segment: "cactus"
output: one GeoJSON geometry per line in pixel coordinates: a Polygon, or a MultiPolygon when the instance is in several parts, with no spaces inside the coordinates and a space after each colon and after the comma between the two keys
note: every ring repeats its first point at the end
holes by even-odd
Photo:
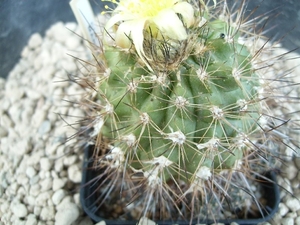
{"type": "Polygon", "coordinates": [[[94,87],[97,91],[96,101],[88,103],[92,122],[88,123],[91,128],[90,139],[95,146],[94,157],[94,167],[100,170],[101,205],[110,199],[122,199],[124,207],[128,210],[141,207],[136,219],[146,216],[156,219],[198,218],[210,210],[210,218],[219,213],[211,210],[214,204],[220,211],[226,209],[226,201],[231,201],[235,209],[243,209],[241,201],[248,194],[247,201],[253,200],[261,213],[262,209],[249,184],[265,167],[269,166],[269,158],[274,154],[268,146],[270,133],[265,128],[273,121],[272,115],[265,117],[269,113],[266,101],[269,97],[266,82],[255,65],[255,61],[261,50],[254,52],[244,44],[243,39],[255,39],[257,35],[248,31],[250,27],[242,19],[243,2],[239,13],[231,13],[226,4],[215,2],[212,7],[202,1],[193,2],[169,0],[165,1],[143,0],[121,0],[116,9],[112,10],[112,15],[105,28],[107,36],[100,38],[102,45],[97,47],[94,53],[97,71],[93,71],[94,87]],[[250,176],[250,182],[245,178],[250,176]]]}

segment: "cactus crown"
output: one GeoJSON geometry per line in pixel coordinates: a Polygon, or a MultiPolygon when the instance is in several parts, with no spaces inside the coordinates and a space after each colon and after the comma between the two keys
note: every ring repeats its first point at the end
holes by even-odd
{"type": "Polygon", "coordinates": [[[95,144],[95,165],[103,172],[100,176],[104,181],[100,184],[110,193],[114,187],[118,192],[123,192],[127,194],[128,205],[141,206],[142,210],[140,216],[151,216],[157,219],[175,218],[176,212],[180,216],[199,217],[201,209],[207,210],[208,202],[218,205],[220,209],[224,209],[223,202],[232,197],[240,198],[237,193],[228,194],[232,189],[244,189],[253,198],[253,194],[244,178],[254,171],[259,171],[250,165],[250,160],[257,161],[257,155],[264,157],[269,154],[267,149],[257,147],[264,146],[265,135],[262,128],[266,125],[261,118],[264,113],[264,97],[261,93],[263,89],[261,76],[254,65],[258,52],[253,54],[243,42],[243,38],[254,38],[255,36],[245,32],[241,14],[231,14],[226,5],[216,14],[212,14],[209,7],[204,2],[137,0],[120,0],[106,26],[110,38],[113,37],[114,42],[104,40],[99,54],[95,56],[97,60],[97,76],[95,80],[98,101],[93,106],[94,111],[91,136],[95,144]]]}

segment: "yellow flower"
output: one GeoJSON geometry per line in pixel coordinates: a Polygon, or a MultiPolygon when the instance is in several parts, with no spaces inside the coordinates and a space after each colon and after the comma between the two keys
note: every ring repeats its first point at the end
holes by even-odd
{"type": "Polygon", "coordinates": [[[194,10],[191,4],[182,0],[120,0],[119,3],[114,0],[110,0],[118,6],[114,9],[113,14],[106,26],[107,30],[117,23],[119,23],[115,39],[117,46],[124,48],[130,48],[132,43],[133,43],[137,52],[142,58],[146,57],[143,50],[144,30],[150,27],[155,32],[156,29],[160,31],[158,33],[174,40],[185,40],[187,36],[186,28],[190,27],[194,22],[194,10]],[[177,15],[179,14],[181,18],[177,15]]]}

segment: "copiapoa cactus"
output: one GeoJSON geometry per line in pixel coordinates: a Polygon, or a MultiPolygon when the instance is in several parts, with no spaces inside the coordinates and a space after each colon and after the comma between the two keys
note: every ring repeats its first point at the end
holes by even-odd
{"type": "Polygon", "coordinates": [[[94,168],[100,171],[97,179],[100,193],[99,204],[109,206],[114,200],[124,208],[118,217],[129,211],[135,211],[135,218],[147,217],[155,219],[200,219],[204,215],[209,218],[216,219],[215,215],[228,209],[232,215],[239,210],[250,210],[249,201],[253,201],[259,214],[263,208],[253,192],[251,184],[270,164],[278,149],[274,146],[288,138],[280,129],[288,118],[278,118],[270,109],[269,102],[274,100],[272,85],[275,81],[265,78],[261,72],[268,66],[258,59],[263,47],[257,49],[255,39],[259,37],[250,23],[243,19],[244,1],[235,13],[230,10],[225,1],[208,3],[201,1],[168,0],[164,1],[146,0],[120,0],[120,2],[110,1],[116,5],[115,9],[106,8],[106,14],[112,13],[99,39],[102,46],[94,46],[95,68],[89,75],[89,85],[93,84],[93,89],[97,91],[95,98],[86,102],[89,110],[89,142],[96,146],[93,156],[94,168]],[[250,40],[253,46],[246,45],[244,40],[250,40]]]}

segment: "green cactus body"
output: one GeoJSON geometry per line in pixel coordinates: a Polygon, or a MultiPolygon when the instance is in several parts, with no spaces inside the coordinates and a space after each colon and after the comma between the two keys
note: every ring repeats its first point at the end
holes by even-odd
{"type": "MultiPolygon", "coordinates": [[[[121,148],[127,160],[127,165],[133,165],[134,169],[151,170],[155,165],[149,167],[149,162],[155,162],[154,158],[165,156],[172,164],[174,169],[164,168],[165,180],[172,176],[177,176],[185,180],[191,180],[200,167],[205,166],[215,171],[234,168],[236,161],[243,158],[245,149],[242,144],[244,136],[253,132],[257,127],[255,122],[259,118],[260,106],[257,91],[259,87],[257,76],[251,66],[251,57],[247,49],[237,42],[238,33],[232,42],[226,41],[224,32],[227,25],[221,21],[214,21],[201,28],[210,31],[204,36],[198,36],[195,45],[205,42],[207,50],[196,55],[197,49],[193,49],[187,58],[182,61],[174,71],[149,71],[146,66],[141,67],[135,55],[112,47],[105,50],[104,55],[106,65],[110,70],[109,75],[101,78],[99,90],[99,97],[102,102],[108,104],[113,111],[103,113],[105,123],[101,131],[102,135],[110,140],[113,145],[121,148]],[[179,173],[178,168],[182,166],[186,169],[185,173],[179,173]]],[[[108,110],[105,106],[103,110],[108,110]]]]}
{"type": "MultiPolygon", "coordinates": [[[[104,168],[106,180],[112,179],[110,184],[115,185],[118,193],[124,190],[129,196],[132,189],[130,203],[142,204],[145,211],[149,210],[151,204],[157,205],[161,210],[180,211],[179,207],[187,204],[186,208],[197,210],[213,196],[220,208],[228,195],[227,190],[242,187],[238,180],[243,180],[251,169],[247,161],[260,154],[260,150],[256,147],[255,141],[264,140],[258,136],[263,132],[260,122],[263,112],[261,79],[253,65],[255,57],[239,40],[244,35],[236,25],[209,15],[208,11],[203,13],[199,9],[194,16],[202,19],[194,21],[193,25],[184,28],[187,32],[186,38],[182,33],[177,39],[161,35],[153,22],[148,28],[144,27],[142,47],[137,46],[139,40],[127,34],[132,43],[127,50],[115,45],[103,44],[102,51],[97,60],[98,69],[100,75],[97,79],[98,100],[100,108],[92,136],[96,136],[106,143],[106,153],[98,156],[96,165],[104,168]],[[152,203],[151,198],[158,200],[157,194],[162,196],[163,192],[169,197],[168,206],[156,202],[152,203]],[[233,175],[237,175],[235,183],[230,187],[233,175]],[[119,187],[117,182],[113,179],[119,179],[119,187]],[[141,199],[135,196],[141,194],[141,199]],[[184,188],[180,188],[184,182],[184,188]]],[[[249,185],[245,184],[247,192],[253,197],[249,185]]],[[[182,14],[181,21],[184,21],[186,14],[182,14]]],[[[230,196],[239,196],[239,191],[230,196]]],[[[163,218],[173,217],[171,213],[163,218]]],[[[184,1],[177,1],[173,4],[179,4],[184,1]]],[[[95,146],[98,152],[100,146],[95,146]]],[[[152,208],[150,213],[155,214],[152,208]]],[[[181,5],[188,8],[186,4],[181,5]]]]}

